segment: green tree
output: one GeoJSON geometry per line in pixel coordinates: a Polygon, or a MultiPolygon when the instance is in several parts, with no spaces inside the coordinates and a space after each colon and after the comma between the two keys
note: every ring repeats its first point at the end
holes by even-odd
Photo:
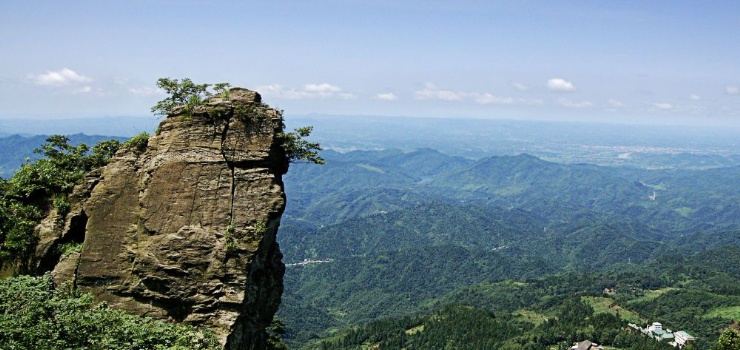
{"type": "Polygon", "coordinates": [[[736,330],[731,328],[727,328],[720,336],[715,347],[716,350],[740,350],[740,333],[736,330]]]}
{"type": "Polygon", "coordinates": [[[304,137],[308,137],[313,130],[313,126],[307,126],[305,127],[297,128],[294,132],[282,133],[278,135],[282,142],[282,146],[285,151],[287,157],[292,161],[306,161],[310,163],[325,165],[325,160],[318,155],[318,151],[322,150],[321,146],[317,143],[310,142],[304,139],[304,137]]]}
{"type": "Polygon", "coordinates": [[[69,208],[68,195],[74,186],[82,181],[86,172],[106,164],[122,144],[114,140],[100,142],[91,149],[86,144],[70,145],[68,136],[54,135],[47,138],[45,143],[33,152],[41,153],[44,157],[33,162],[28,162],[19,169],[10,180],[0,182],[0,269],[16,264],[23,273],[29,268],[28,263],[38,239],[34,233],[34,228],[45,212],[52,206],[63,216],[69,208]]]}
{"type": "MultiPolygon", "coordinates": [[[[185,78],[181,80],[168,78],[161,78],[156,82],[157,87],[163,90],[168,96],[164,99],[157,102],[150,110],[156,115],[165,116],[169,115],[175,106],[185,105],[190,112],[197,105],[202,104],[203,100],[212,94],[208,90],[209,84],[195,84],[191,79],[185,78]]],[[[228,85],[218,84],[218,86],[224,89],[228,85]]]]}

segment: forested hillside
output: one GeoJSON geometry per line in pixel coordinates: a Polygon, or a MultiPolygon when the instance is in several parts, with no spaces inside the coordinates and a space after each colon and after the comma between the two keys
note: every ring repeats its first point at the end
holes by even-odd
{"type": "Polygon", "coordinates": [[[740,176],[740,167],[697,170],[665,170],[550,163],[528,155],[491,157],[474,160],[450,156],[434,150],[424,149],[408,152],[397,150],[351,152],[344,154],[326,151],[327,167],[296,167],[286,180],[289,203],[279,235],[286,264],[286,289],[279,315],[286,326],[285,340],[294,347],[337,348],[378,344],[382,347],[418,349],[445,346],[443,340],[500,347],[571,345],[575,338],[589,337],[625,348],[638,348],[641,337],[622,334],[627,322],[660,320],[699,336],[706,346],[718,337],[722,328],[738,317],[737,271],[733,264],[740,241],[740,190],[734,185],[740,176]],[[588,322],[563,325],[558,314],[574,293],[597,311],[615,311],[606,335],[593,333],[588,322]],[[486,336],[459,338],[454,334],[466,320],[486,324],[491,312],[509,325],[532,322],[505,337],[491,340],[486,336]],[[375,320],[388,320],[346,333],[336,331],[375,320]],[[448,317],[456,320],[437,329],[433,323],[448,317]],[[322,344],[315,340],[334,335],[322,344]],[[616,293],[604,294],[604,289],[616,289],[616,293]]]}
{"type": "MultiPolygon", "coordinates": [[[[312,349],[364,348],[376,344],[384,348],[429,349],[443,348],[452,342],[454,348],[465,348],[471,344],[476,344],[472,348],[541,349],[552,347],[567,348],[574,342],[586,339],[624,349],[667,349],[672,348],[627,330],[627,323],[645,325],[658,320],[671,329],[691,330],[691,334],[699,337],[693,348],[708,348],[717,338],[719,334],[738,314],[737,306],[740,302],[740,279],[734,274],[740,254],[739,248],[724,248],[718,251],[709,251],[686,258],[668,257],[642,265],[616,265],[602,272],[573,272],[529,279],[477,283],[462,287],[426,302],[420,316],[393,318],[340,332],[321,342],[305,346],[312,349]],[[714,263],[709,266],[703,262],[708,254],[715,256],[714,263]]],[[[372,301],[372,295],[364,295],[363,301],[372,301]]]]}

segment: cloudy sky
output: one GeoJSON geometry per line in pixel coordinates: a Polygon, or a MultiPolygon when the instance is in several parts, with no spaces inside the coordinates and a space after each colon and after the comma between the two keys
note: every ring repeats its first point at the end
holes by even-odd
{"type": "Polygon", "coordinates": [[[164,97],[154,84],[159,77],[190,78],[199,83],[223,82],[258,90],[268,103],[294,115],[312,114],[412,116],[558,120],[589,120],[611,122],[685,123],[709,125],[740,125],[740,1],[397,1],[373,0],[319,1],[72,1],[0,1],[0,118],[44,118],[146,116],[154,102],[164,97]]]}

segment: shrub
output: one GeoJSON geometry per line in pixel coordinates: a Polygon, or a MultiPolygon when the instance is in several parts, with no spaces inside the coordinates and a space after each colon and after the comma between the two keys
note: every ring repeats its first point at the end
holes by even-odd
{"type": "Polygon", "coordinates": [[[128,314],[109,308],[104,304],[93,304],[91,294],[82,293],[65,286],[55,290],[49,274],[41,277],[20,276],[0,281],[0,338],[4,349],[115,349],[218,349],[219,345],[214,335],[207,331],[202,331],[188,325],[174,325],[128,314]]]}
{"type": "MultiPolygon", "coordinates": [[[[17,265],[19,271],[25,271],[38,239],[34,233],[34,228],[45,212],[52,206],[59,212],[60,224],[71,205],[67,197],[74,186],[82,181],[86,172],[106,164],[122,144],[114,140],[100,142],[91,149],[85,143],[74,146],[69,144],[69,138],[62,135],[53,135],[46,139],[45,143],[34,152],[40,153],[45,157],[32,162],[28,162],[19,169],[10,180],[0,182],[0,268],[17,265]]],[[[145,138],[142,144],[146,147],[145,138]]]]}
{"type": "Polygon", "coordinates": [[[121,147],[127,149],[133,150],[136,154],[140,154],[146,151],[147,146],[149,138],[149,134],[145,132],[139,134],[124,142],[121,147]]]}

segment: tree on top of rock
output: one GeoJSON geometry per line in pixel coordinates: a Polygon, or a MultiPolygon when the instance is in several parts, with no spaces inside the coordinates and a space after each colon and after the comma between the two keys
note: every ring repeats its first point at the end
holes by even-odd
{"type": "MultiPolygon", "coordinates": [[[[154,105],[150,110],[156,115],[167,116],[171,114],[174,108],[178,106],[185,106],[186,112],[192,112],[193,108],[204,103],[205,99],[217,94],[224,99],[228,99],[228,89],[232,86],[228,83],[210,84],[195,84],[191,79],[185,78],[181,80],[168,78],[160,78],[157,82],[157,87],[165,91],[168,96],[154,105]],[[213,91],[208,90],[213,85],[213,91]]],[[[292,162],[301,161],[317,164],[325,164],[325,160],[319,156],[318,151],[322,150],[321,146],[317,143],[307,141],[304,138],[309,136],[313,129],[312,125],[295,129],[293,132],[283,132],[277,135],[288,159],[292,162]]]]}

